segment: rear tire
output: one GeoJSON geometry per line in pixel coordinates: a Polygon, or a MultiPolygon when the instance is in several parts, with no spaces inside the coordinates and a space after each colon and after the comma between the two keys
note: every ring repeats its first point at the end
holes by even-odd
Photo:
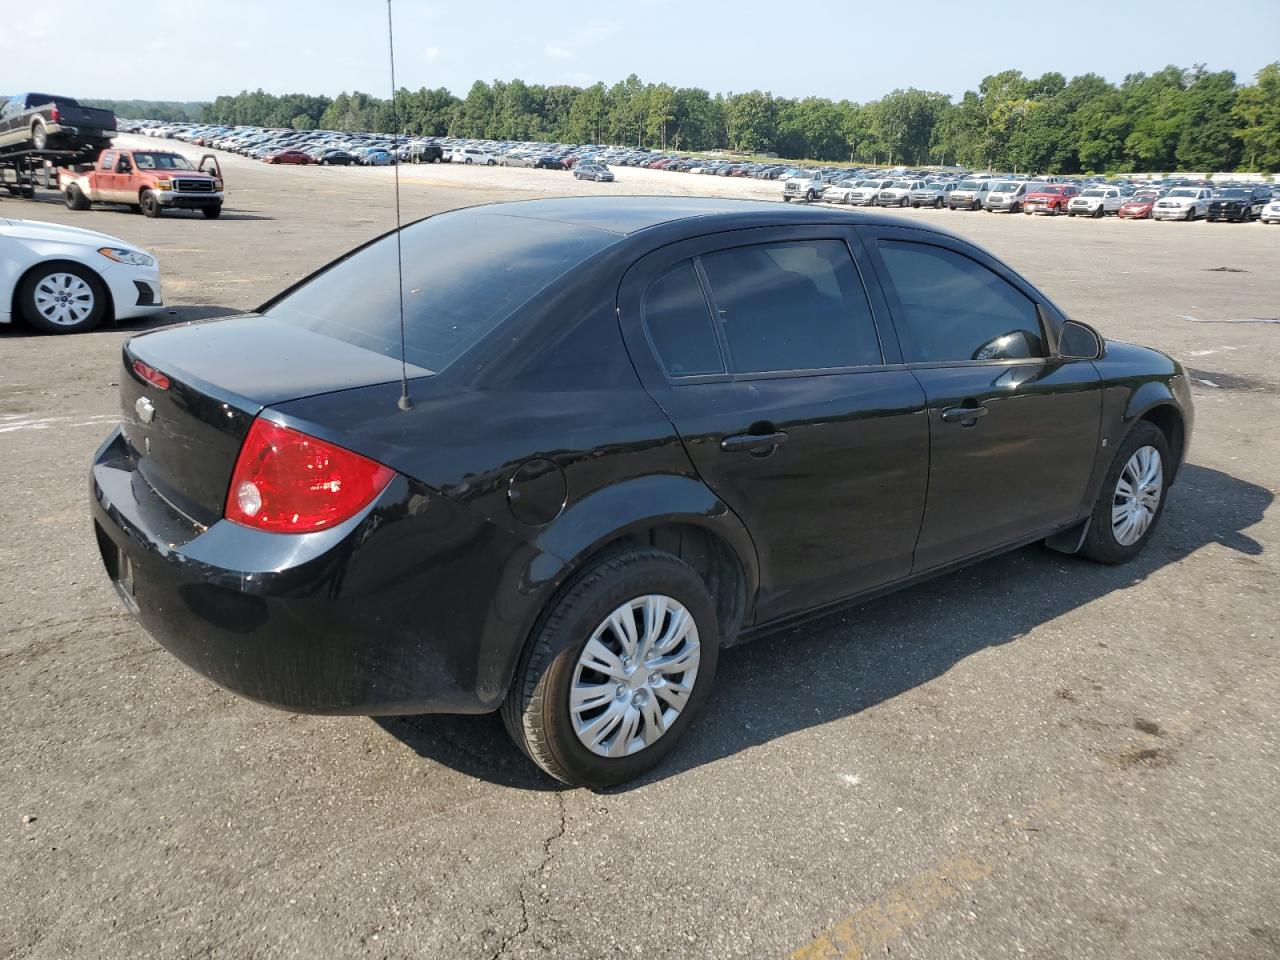
{"type": "Polygon", "coordinates": [[[659,764],[675,748],[710,691],[718,655],[719,632],[714,603],[703,581],[689,565],[671,554],[652,549],[642,549],[601,560],[576,579],[543,615],[522,656],[501,713],[511,737],[542,770],[567,784],[602,788],[632,780],[659,764]],[[637,665],[622,659],[628,651],[610,625],[625,622],[642,634],[646,623],[628,606],[642,597],[672,604],[657,620],[655,632],[664,635],[674,624],[681,608],[692,620],[693,630],[664,651],[644,653],[645,637],[632,638],[637,665]],[[605,644],[604,657],[592,656],[593,662],[612,665],[617,672],[617,697],[611,695],[615,674],[587,667],[585,649],[594,637],[596,649],[605,644]],[[571,693],[575,688],[604,690],[605,697],[597,707],[571,706],[571,693]],[[691,661],[694,677],[652,667],[667,655],[691,661]],[[693,683],[678,708],[669,696],[653,692],[682,687],[693,683]],[[594,731],[605,734],[594,748],[584,741],[594,739],[589,725],[598,720],[605,724],[594,731]],[[596,751],[617,748],[618,756],[606,756],[596,751]],[[655,724],[649,719],[656,707],[661,722],[655,724]],[[616,712],[619,719],[608,721],[602,718],[616,712]],[[652,688],[645,684],[659,678],[652,688]]]}
{"type": "Polygon", "coordinates": [[[1086,558],[1103,564],[1118,564],[1130,560],[1143,550],[1157,526],[1167,501],[1168,485],[1172,467],[1168,442],[1163,432],[1151,422],[1143,420],[1136,423],[1121,443],[1105,478],[1090,520],[1089,530],[1079,553],[1086,558]],[[1159,458],[1159,478],[1158,501],[1139,537],[1129,542],[1123,542],[1124,538],[1117,536],[1117,514],[1124,498],[1124,489],[1120,485],[1123,478],[1127,484],[1126,470],[1138,452],[1152,449],[1159,458]]]}
{"type": "Polygon", "coordinates": [[[72,184],[66,190],[64,196],[65,203],[68,208],[74,211],[82,211],[90,209],[90,203],[78,186],[72,184]]]}
{"type": "Polygon", "coordinates": [[[48,146],[48,133],[43,121],[37,120],[32,124],[31,133],[31,139],[34,149],[39,150],[45,150],[48,146]]]}

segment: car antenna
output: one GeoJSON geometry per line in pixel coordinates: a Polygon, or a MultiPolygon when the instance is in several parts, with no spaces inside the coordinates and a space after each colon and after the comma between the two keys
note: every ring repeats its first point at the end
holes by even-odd
{"type": "Polygon", "coordinates": [[[396,91],[394,57],[394,42],[392,16],[392,0],[387,0],[391,85],[391,105],[393,128],[393,155],[396,231],[397,276],[399,299],[399,320],[401,375],[401,392],[397,404],[399,409],[407,411],[413,407],[408,390],[405,329],[404,287],[401,231],[402,227],[400,197],[399,158],[398,154],[399,140],[399,121],[396,103],[396,91]]]}

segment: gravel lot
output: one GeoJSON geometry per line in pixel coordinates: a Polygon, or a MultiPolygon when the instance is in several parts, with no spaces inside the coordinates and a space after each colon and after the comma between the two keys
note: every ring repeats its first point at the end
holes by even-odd
{"type": "MultiPolygon", "coordinates": [[[[987,246],[1104,334],[1159,346],[1195,368],[1198,421],[1189,462],[1152,546],[1134,565],[1111,570],[1033,548],[724,654],[713,699],[674,762],[629,789],[560,791],[514,752],[495,717],[317,718],[272,711],[234,698],[185,669],[135,625],[108,587],[87,520],[86,470],[94,449],[116,421],[119,344],[145,323],[63,339],[0,330],[0,877],[0,957],[689,957],[1142,958],[1280,956],[1280,601],[1280,515],[1273,501],[1280,481],[1280,227],[1073,220],[928,211],[893,214],[947,225],[987,246]]],[[[57,204],[0,200],[0,215],[74,223],[132,240],[160,255],[174,320],[246,309],[349,247],[393,226],[390,169],[273,168],[224,155],[230,204],[219,222],[181,214],[154,221],[112,209],[76,214],[57,204]]],[[[570,193],[722,193],[778,197],[779,184],[619,169],[617,184],[578,183],[564,172],[430,166],[402,170],[406,218],[471,203],[570,193]]]]}

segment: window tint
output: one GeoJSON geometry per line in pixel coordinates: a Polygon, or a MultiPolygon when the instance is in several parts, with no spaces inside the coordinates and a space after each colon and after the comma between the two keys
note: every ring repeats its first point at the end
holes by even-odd
{"type": "MultiPolygon", "coordinates": [[[[402,229],[406,360],[438,373],[558,278],[617,240],[614,234],[552,221],[465,210],[431,216],[402,229]]],[[[340,260],[270,306],[265,315],[395,358],[400,356],[399,296],[395,234],[391,234],[340,260]]]]}
{"type": "Polygon", "coordinates": [[[674,376],[724,373],[724,366],[708,306],[692,261],[685,261],[670,270],[650,286],[644,301],[643,316],[655,349],[668,372],[674,376]]]}
{"type": "Polygon", "coordinates": [[[903,309],[903,346],[908,362],[924,362],[1045,357],[1046,352],[1034,304],[1012,285],[969,257],[940,247],[910,242],[881,241],[879,245],[882,257],[903,309]]]}
{"type": "Polygon", "coordinates": [[[704,255],[701,259],[725,333],[733,369],[740,373],[822,369],[883,363],[881,349],[863,284],[846,245],[836,239],[748,246],[704,255]]]}

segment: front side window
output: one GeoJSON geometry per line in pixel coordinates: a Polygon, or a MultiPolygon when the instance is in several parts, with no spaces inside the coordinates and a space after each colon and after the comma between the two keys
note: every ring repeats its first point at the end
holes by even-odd
{"type": "Polygon", "coordinates": [[[1026,359],[1047,356],[1035,305],[1011,284],[971,258],[945,248],[913,242],[880,241],[879,248],[891,282],[902,306],[903,346],[908,362],[931,362],[1026,359]]]}
{"type": "Polygon", "coordinates": [[[755,373],[816,370],[880,364],[884,359],[865,290],[847,245],[841,240],[810,240],[740,247],[703,255],[701,261],[729,351],[731,365],[736,373],[755,373]]]}

